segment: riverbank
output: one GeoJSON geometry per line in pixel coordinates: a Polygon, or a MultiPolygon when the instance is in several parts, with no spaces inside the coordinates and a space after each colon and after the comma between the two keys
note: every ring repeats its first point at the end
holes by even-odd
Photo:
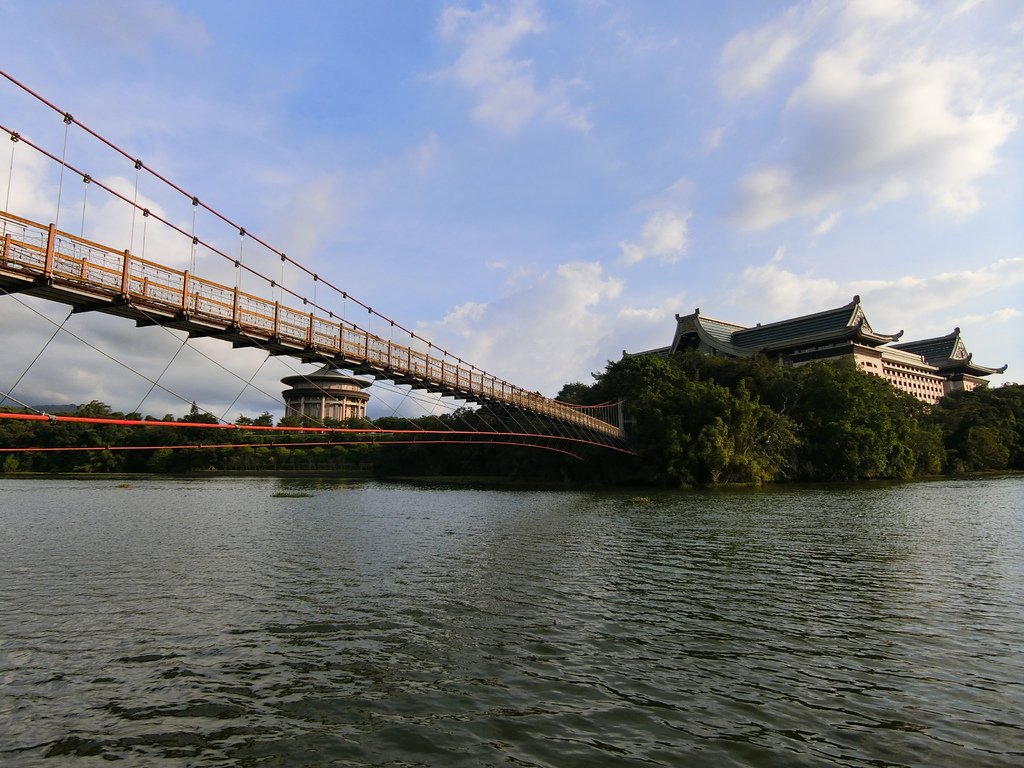
{"type": "Polygon", "coordinates": [[[320,479],[359,480],[414,485],[465,488],[536,490],[611,490],[636,493],[669,492],[683,490],[723,491],[797,488],[822,489],[863,485],[881,486],[946,481],[975,481],[1004,478],[1024,477],[1024,471],[1013,470],[983,471],[950,475],[933,475],[904,479],[880,479],[821,481],[780,481],[756,483],[733,483],[699,487],[656,484],[645,485],[633,483],[616,485],[570,481],[546,481],[527,478],[484,475],[397,475],[389,476],[375,475],[371,470],[331,471],[320,470],[236,471],[216,471],[210,470],[184,473],[20,472],[0,473],[0,479],[44,479],[150,481],[165,479],[190,480],[228,478],[269,478],[285,480],[320,479]]]}

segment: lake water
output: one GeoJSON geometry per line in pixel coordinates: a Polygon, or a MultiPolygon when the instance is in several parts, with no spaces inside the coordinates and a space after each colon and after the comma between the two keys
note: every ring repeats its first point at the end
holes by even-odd
{"type": "Polygon", "coordinates": [[[983,480],[693,493],[643,493],[476,490],[352,481],[241,479],[77,480],[0,478],[0,765],[98,765],[121,757],[131,766],[1024,766],[1024,477],[983,480]]]}

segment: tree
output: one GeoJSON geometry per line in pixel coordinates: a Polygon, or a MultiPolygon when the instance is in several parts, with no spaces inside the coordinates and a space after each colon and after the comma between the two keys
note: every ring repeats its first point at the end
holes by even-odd
{"type": "Polygon", "coordinates": [[[88,403],[79,405],[75,413],[76,416],[92,418],[111,418],[111,409],[109,405],[96,400],[93,400],[88,403]]]}
{"type": "Polygon", "coordinates": [[[215,424],[219,423],[217,417],[210,413],[200,411],[195,401],[193,401],[188,415],[181,417],[178,421],[184,423],[198,423],[215,424]]]}
{"type": "Polygon", "coordinates": [[[945,453],[945,471],[950,472],[978,471],[1010,469],[1024,470],[1024,385],[1008,384],[998,388],[984,388],[971,391],[957,391],[941,399],[927,420],[941,435],[945,453]]]}
{"type": "Polygon", "coordinates": [[[632,443],[641,455],[642,480],[688,485],[770,481],[786,476],[797,440],[792,419],[768,407],[752,392],[742,371],[743,360],[729,370],[733,388],[724,386],[705,374],[725,370],[718,362],[704,356],[682,355],[671,358],[648,356],[628,357],[608,365],[599,382],[606,395],[627,400],[632,443]],[[709,361],[709,370],[701,367],[702,361],[709,361]]]}
{"type": "Polygon", "coordinates": [[[556,400],[567,403],[579,405],[597,405],[600,401],[594,398],[595,390],[593,386],[585,384],[581,382],[572,382],[564,385],[555,397],[556,400]]]}
{"type": "Polygon", "coordinates": [[[817,480],[839,480],[912,477],[927,459],[921,457],[937,450],[937,438],[933,431],[921,428],[925,405],[912,396],[895,389],[882,378],[861,373],[849,362],[812,363],[795,370],[799,390],[792,414],[800,428],[802,443],[798,452],[798,466],[800,477],[817,480]]]}

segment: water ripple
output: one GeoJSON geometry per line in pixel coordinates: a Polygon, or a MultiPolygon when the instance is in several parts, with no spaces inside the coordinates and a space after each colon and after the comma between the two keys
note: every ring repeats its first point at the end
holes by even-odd
{"type": "Polygon", "coordinates": [[[0,480],[0,734],[0,761],[5,765],[98,765],[113,759],[170,766],[951,766],[1009,766],[1024,763],[1024,503],[1024,479],[1006,478],[982,481],[656,495],[651,504],[635,505],[626,494],[523,492],[424,488],[339,481],[218,480],[137,482],[127,490],[107,481],[0,480]],[[311,497],[274,497],[283,486],[311,497]]]}

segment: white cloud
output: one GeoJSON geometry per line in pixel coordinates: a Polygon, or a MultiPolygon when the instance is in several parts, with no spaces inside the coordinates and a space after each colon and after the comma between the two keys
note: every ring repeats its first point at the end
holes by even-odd
{"type": "Polygon", "coordinates": [[[719,126],[705,133],[703,146],[706,152],[710,153],[719,148],[724,137],[726,130],[725,126],[719,126]]]}
{"type": "Polygon", "coordinates": [[[878,208],[892,202],[904,199],[911,194],[911,186],[905,179],[889,179],[882,182],[865,207],[868,209],[878,208]]]}
{"type": "MultiPolygon", "coordinates": [[[[680,41],[675,29],[669,25],[661,25],[653,26],[645,22],[637,23],[631,16],[632,6],[620,5],[610,9],[610,14],[602,27],[612,32],[618,43],[618,49],[613,57],[620,63],[625,57],[642,58],[653,56],[676,48],[680,41]]],[[[607,10],[604,6],[603,0],[589,3],[594,10],[607,10]]]]}
{"type": "Polygon", "coordinates": [[[0,204],[13,214],[43,224],[55,223],[59,230],[84,237],[118,251],[128,249],[136,256],[154,259],[169,266],[179,268],[190,263],[191,241],[157,220],[163,217],[188,232],[189,225],[173,218],[155,198],[136,188],[134,181],[122,176],[114,176],[93,180],[86,186],[80,176],[67,170],[59,182],[59,167],[23,143],[12,143],[15,151],[9,194],[7,185],[9,161],[0,179],[0,204]],[[126,199],[137,203],[137,210],[110,194],[101,185],[109,188],[126,199]],[[143,215],[147,209],[153,216],[143,215]]]}
{"type": "Polygon", "coordinates": [[[40,154],[21,142],[13,142],[8,139],[1,144],[7,151],[0,158],[0,192],[5,210],[21,217],[49,223],[53,218],[56,208],[56,177],[51,174],[53,166],[40,154]]]}
{"type": "Polygon", "coordinates": [[[981,296],[1024,284],[1024,257],[1000,260],[974,269],[920,276],[908,275],[889,280],[863,281],[851,284],[854,291],[871,300],[879,308],[871,310],[888,322],[905,325],[909,329],[919,323],[927,323],[929,317],[941,317],[944,324],[959,324],[959,312],[965,312],[968,306],[977,306],[981,296]]]}
{"type": "Polygon", "coordinates": [[[569,83],[557,79],[539,86],[531,59],[515,57],[513,51],[528,36],[542,34],[546,28],[537,3],[532,0],[516,0],[504,14],[489,4],[475,12],[450,5],[443,11],[439,27],[441,38],[459,43],[463,49],[457,61],[445,72],[478,98],[472,114],[476,120],[503,134],[515,135],[531,122],[539,120],[585,134],[591,127],[585,111],[573,104],[568,95],[569,83]]]}
{"type": "Polygon", "coordinates": [[[517,284],[506,295],[487,303],[469,302],[455,307],[439,322],[421,324],[420,332],[442,347],[458,350],[461,357],[493,374],[525,387],[553,396],[565,382],[577,380],[593,369],[603,367],[602,353],[609,344],[608,336],[616,329],[611,321],[610,303],[622,293],[623,285],[619,279],[606,274],[600,264],[593,262],[571,262],[517,284]]]}
{"type": "Polygon", "coordinates": [[[978,7],[988,1],[986,0],[963,0],[957,7],[952,15],[957,16],[964,15],[973,12],[978,7]]]}
{"type": "Polygon", "coordinates": [[[921,58],[890,65],[885,71],[870,72],[858,54],[825,53],[818,57],[806,82],[794,93],[789,105],[803,120],[807,146],[816,148],[798,160],[798,172],[804,179],[840,189],[865,185],[871,188],[900,179],[922,194],[931,195],[937,207],[953,212],[972,213],[979,205],[974,182],[994,168],[997,150],[1014,128],[1017,120],[1001,106],[980,104],[976,96],[984,76],[979,62],[970,58],[928,60],[921,58]],[[827,155],[832,161],[823,169],[821,162],[827,155]]]}
{"type": "Polygon", "coordinates": [[[999,151],[1017,127],[1018,120],[1010,105],[1023,84],[1013,82],[1016,69],[987,50],[958,50],[928,37],[944,20],[938,15],[926,16],[914,4],[864,1],[848,5],[834,22],[834,40],[812,56],[804,80],[790,94],[783,117],[789,137],[781,158],[762,162],[741,179],[734,218],[745,229],[764,228],[796,217],[817,216],[827,208],[875,206],[911,195],[927,198],[934,213],[961,216],[973,214],[983,203],[978,183],[997,168],[999,151]]]}
{"type": "Polygon", "coordinates": [[[627,322],[634,321],[638,321],[646,323],[654,323],[665,319],[666,315],[664,308],[661,306],[655,306],[651,307],[625,307],[619,310],[617,314],[618,318],[627,322]]]}
{"type": "Polygon", "coordinates": [[[796,274],[780,267],[781,258],[774,258],[769,263],[745,268],[739,275],[730,293],[730,303],[735,307],[743,309],[744,319],[736,318],[740,322],[770,322],[815,311],[848,302],[853,292],[834,280],[796,274]]]}
{"type": "Polygon", "coordinates": [[[748,173],[740,182],[739,198],[735,216],[740,225],[747,229],[761,229],[778,223],[795,216],[816,216],[836,202],[836,193],[827,189],[813,190],[804,188],[791,169],[781,166],[767,166],[748,173]]]}
{"type": "Polygon", "coordinates": [[[289,255],[303,263],[315,256],[318,249],[330,236],[344,229],[351,215],[351,208],[344,187],[344,179],[338,173],[324,173],[305,182],[291,194],[291,204],[282,226],[289,255]]]}
{"type": "Polygon", "coordinates": [[[661,193],[637,206],[641,210],[652,211],[648,216],[637,239],[632,241],[624,240],[619,243],[623,263],[634,264],[653,257],[667,263],[676,262],[686,255],[689,242],[689,221],[692,215],[687,203],[693,192],[693,184],[683,177],[661,193]]]}
{"type": "MultiPolygon", "coordinates": [[[[884,333],[907,329],[908,338],[926,336],[934,329],[950,324],[967,324],[967,319],[976,315],[967,313],[967,308],[977,304],[980,297],[1024,283],[1024,258],[1003,259],[976,269],[925,275],[903,275],[889,279],[842,282],[809,274],[797,274],[784,268],[777,256],[765,264],[746,268],[738,276],[729,297],[730,304],[744,312],[743,322],[770,322],[842,305],[854,295],[860,295],[873,326],[884,333]]],[[[1013,316],[1004,313],[993,316],[1005,321],[1013,316]]]]}
{"type": "MultiPolygon", "coordinates": [[[[129,250],[133,255],[179,270],[192,268],[193,248],[189,234],[192,230],[191,205],[178,195],[165,196],[168,206],[161,204],[154,195],[135,189],[135,182],[127,177],[116,176],[99,180],[105,185],[139,206],[135,209],[94,185],[90,185],[85,218],[84,237],[118,251],[129,250]],[[159,219],[164,219],[182,231],[176,231],[159,219]],[[147,209],[151,216],[143,214],[147,209]]],[[[216,255],[203,245],[195,247],[196,263],[206,261],[200,271],[205,279],[223,281],[235,273],[227,258],[216,255]]],[[[78,235],[81,224],[81,206],[76,200],[62,205],[61,229],[78,235]]],[[[219,248],[231,258],[238,252],[238,235],[232,231],[233,239],[230,245],[209,236],[207,232],[197,231],[201,240],[219,248]]],[[[76,180],[75,194],[80,195],[81,180],[76,180]]],[[[249,255],[253,254],[251,241],[247,240],[249,255]]]]}
{"type": "Polygon", "coordinates": [[[487,309],[487,305],[482,303],[469,301],[458,306],[449,311],[445,316],[442,322],[447,325],[454,327],[461,328],[464,335],[468,335],[471,324],[476,323],[482,320],[487,309]]]}
{"type": "Polygon", "coordinates": [[[624,263],[634,264],[651,257],[656,257],[666,262],[676,262],[685,255],[688,242],[688,222],[691,214],[687,212],[660,211],[652,214],[647,220],[637,242],[624,241],[620,242],[624,263]]]}
{"type": "Polygon", "coordinates": [[[675,315],[690,306],[685,292],[665,297],[650,305],[632,306],[623,306],[616,312],[614,338],[618,349],[634,352],[667,346],[671,342],[675,327],[675,315]]]}
{"type": "Polygon", "coordinates": [[[974,314],[964,316],[962,321],[964,327],[980,327],[992,325],[999,325],[1008,323],[1012,321],[1016,321],[1024,315],[1021,310],[1013,308],[1002,308],[982,315],[974,314]]]}
{"type": "Polygon", "coordinates": [[[657,31],[647,31],[637,34],[625,29],[620,29],[615,32],[622,51],[629,55],[643,57],[670,51],[679,45],[679,37],[674,34],[657,31]]]}
{"type": "Polygon", "coordinates": [[[840,218],[840,214],[837,212],[832,212],[818,223],[814,231],[817,235],[825,234],[832,230],[840,218]]]}
{"type": "Polygon", "coordinates": [[[802,19],[797,8],[791,8],[778,20],[751,31],[742,31],[727,42],[721,55],[717,80],[720,89],[729,97],[738,99],[752,95],[764,89],[788,62],[801,43],[804,36],[802,19]]]}
{"type": "Polygon", "coordinates": [[[911,20],[920,14],[920,10],[913,0],[849,0],[842,13],[843,22],[857,28],[866,23],[872,23],[886,25],[896,24],[911,20]]]}

